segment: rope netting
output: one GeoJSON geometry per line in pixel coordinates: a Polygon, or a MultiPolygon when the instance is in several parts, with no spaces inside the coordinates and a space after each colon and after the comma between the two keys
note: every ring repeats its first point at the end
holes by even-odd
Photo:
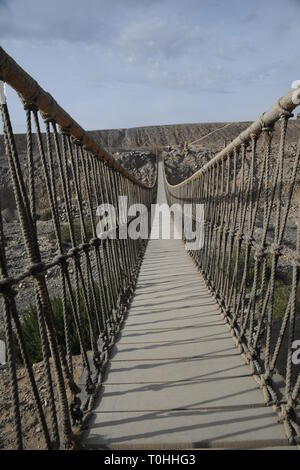
{"type": "Polygon", "coordinates": [[[19,139],[14,132],[4,94],[0,105],[3,127],[3,157],[7,160],[9,184],[12,189],[17,218],[13,229],[20,232],[18,243],[24,248],[23,259],[15,270],[11,258],[9,230],[0,210],[0,284],[1,310],[7,354],[7,360],[10,388],[7,392],[13,412],[15,438],[12,446],[21,449],[27,446],[26,423],[23,418],[18,369],[23,366],[29,383],[29,394],[33,401],[33,413],[37,414],[43,438],[41,446],[49,449],[74,447],[75,436],[87,420],[100,387],[104,370],[109,359],[109,352],[115,341],[129,306],[146,246],[146,240],[99,238],[97,234],[97,207],[103,202],[112,204],[117,209],[116,234],[121,225],[119,196],[128,196],[128,204],[140,203],[150,207],[156,196],[156,180],[151,187],[147,187],[124,170],[103,150],[89,136],[52,98],[0,48],[0,78],[18,92],[26,117],[26,152],[19,148],[19,139]],[[28,312],[34,315],[37,326],[36,348],[40,350],[40,357],[46,388],[46,401],[38,385],[34,367],[34,355],[30,349],[23,320],[28,312]],[[50,252],[41,231],[40,215],[46,207],[52,240],[50,252]],[[74,371],[74,354],[80,357],[81,370],[80,377],[74,371]],[[54,287],[50,282],[53,271],[57,272],[54,287]],[[45,132],[41,132],[41,125],[45,126],[45,132]]]}
{"type": "Polygon", "coordinates": [[[177,185],[170,185],[165,177],[167,198],[170,205],[188,203],[193,205],[194,224],[196,224],[196,204],[202,204],[204,212],[203,235],[204,243],[201,249],[188,250],[218,303],[232,333],[235,343],[252,369],[253,375],[263,392],[266,404],[273,405],[285,427],[286,433],[290,443],[300,438],[299,413],[300,367],[299,363],[300,325],[299,251],[300,245],[299,172],[300,147],[298,121],[294,121],[289,131],[289,124],[293,110],[299,102],[295,98],[297,91],[293,90],[278,101],[269,111],[265,113],[245,131],[190,178],[177,185]]]}

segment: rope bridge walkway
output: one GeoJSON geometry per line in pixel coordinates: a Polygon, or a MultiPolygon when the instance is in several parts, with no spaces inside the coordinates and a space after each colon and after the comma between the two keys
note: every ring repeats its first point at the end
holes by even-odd
{"type": "MultiPolygon", "coordinates": [[[[10,389],[9,404],[13,412],[14,448],[32,448],[32,443],[26,430],[18,371],[22,367],[28,380],[33,407],[41,428],[41,445],[47,449],[83,447],[88,448],[296,448],[300,438],[299,417],[300,374],[297,347],[300,338],[299,317],[299,167],[300,145],[287,148],[288,122],[299,101],[299,90],[291,90],[247,129],[190,178],[175,186],[169,185],[162,160],[157,162],[157,175],[152,185],[146,186],[124,170],[23,70],[0,47],[0,79],[17,91],[25,110],[27,130],[26,167],[22,163],[4,94],[0,103],[4,139],[0,158],[6,158],[25,252],[23,267],[17,273],[11,269],[5,223],[0,210],[0,280],[1,314],[4,328],[10,389]],[[151,203],[192,204],[193,225],[197,225],[196,204],[204,206],[204,246],[193,251],[185,240],[161,238],[159,217],[154,217],[149,240],[97,238],[96,211],[101,202],[109,202],[119,209],[121,195],[128,195],[128,205],[141,202],[150,210],[151,203]],[[24,284],[31,295],[38,330],[38,345],[46,385],[47,401],[40,388],[22,310],[24,284]],[[45,253],[38,216],[41,193],[49,210],[56,252],[45,253]],[[59,277],[54,299],[49,278],[52,269],[57,269],[59,277]],[[78,376],[75,358],[79,358],[81,368],[78,376]]],[[[118,235],[121,223],[118,214],[116,223],[118,235]]]]}
{"type": "MultiPolygon", "coordinates": [[[[110,365],[84,441],[86,448],[171,448],[214,447],[256,447],[285,445],[286,441],[283,430],[276,422],[273,410],[264,408],[262,395],[233,343],[231,335],[214,299],[187,253],[181,240],[150,239],[139,276],[134,298],[120,338],[112,350],[110,365]]],[[[158,203],[166,203],[162,166],[159,162],[158,185],[158,203]]],[[[152,231],[158,231],[159,227],[153,226],[152,231]]]]}

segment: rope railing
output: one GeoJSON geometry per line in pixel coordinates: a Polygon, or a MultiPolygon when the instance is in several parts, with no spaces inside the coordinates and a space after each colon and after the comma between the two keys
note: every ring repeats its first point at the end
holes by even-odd
{"type": "Polygon", "coordinates": [[[291,443],[300,439],[299,412],[300,368],[299,362],[300,330],[300,290],[299,286],[300,240],[299,177],[300,140],[294,143],[294,132],[288,133],[291,114],[299,101],[298,90],[291,90],[248,128],[191,177],[177,185],[170,185],[165,174],[165,182],[168,204],[183,204],[188,203],[193,205],[194,223],[196,223],[195,209],[197,204],[202,204],[204,209],[203,246],[189,252],[214,296],[231,331],[236,345],[252,369],[253,375],[263,392],[266,404],[273,405],[284,425],[288,439],[291,443]]]}
{"type": "Polygon", "coordinates": [[[10,445],[15,448],[30,448],[27,437],[18,372],[21,365],[25,371],[33,408],[39,422],[41,437],[39,441],[42,448],[53,449],[74,447],[77,435],[85,425],[100,387],[105,367],[109,359],[109,352],[115,341],[129,307],[147,241],[140,239],[99,237],[97,230],[97,207],[103,203],[110,203],[117,209],[116,232],[120,230],[122,208],[118,196],[128,196],[128,204],[141,203],[149,208],[156,197],[156,178],[151,186],[147,186],[127,172],[103,149],[99,147],[83,129],[0,47],[0,78],[17,92],[24,107],[26,119],[26,151],[19,147],[19,137],[14,133],[6,100],[2,97],[0,106],[3,126],[2,159],[6,158],[9,171],[6,184],[12,187],[17,220],[13,225],[13,231],[18,233],[18,242],[24,249],[23,258],[16,269],[12,259],[10,223],[5,221],[0,210],[0,282],[1,314],[7,353],[7,367],[9,378],[8,404],[12,409],[15,436],[10,445]],[[37,350],[31,351],[25,327],[28,315],[36,321],[37,343],[47,398],[41,392],[35,368],[37,350]],[[44,224],[39,219],[45,211],[48,215],[46,226],[50,228],[51,248],[43,234],[44,224]],[[79,359],[80,375],[75,367],[74,359],[79,359]],[[55,273],[55,284],[50,284],[52,274],[55,273]],[[41,130],[41,122],[46,128],[45,134],[41,130]]]}

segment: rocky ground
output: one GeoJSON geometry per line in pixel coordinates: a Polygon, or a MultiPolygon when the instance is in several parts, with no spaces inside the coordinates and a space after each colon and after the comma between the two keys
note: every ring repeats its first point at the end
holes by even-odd
{"type": "Polygon", "coordinates": [[[175,185],[183,181],[193,175],[197,171],[215,155],[217,151],[202,147],[198,148],[195,146],[190,146],[187,151],[184,150],[174,145],[168,152],[163,152],[166,172],[167,177],[170,184],[175,185]]]}
{"type": "Polygon", "coordinates": [[[122,151],[112,152],[113,157],[129,172],[145,184],[151,186],[154,182],[156,171],[156,156],[154,152],[146,151],[135,150],[131,151],[122,151]]]}
{"type": "MultiPolygon", "coordinates": [[[[35,404],[32,395],[31,387],[25,368],[19,368],[17,372],[17,380],[19,391],[20,410],[22,423],[22,429],[25,437],[24,444],[25,449],[45,449],[45,442],[41,426],[38,417],[35,404]]],[[[0,449],[5,449],[7,450],[16,448],[16,442],[14,430],[14,421],[11,398],[7,391],[10,387],[8,373],[6,369],[0,370],[0,449]]],[[[49,400],[45,375],[44,366],[41,362],[33,365],[33,369],[34,375],[40,395],[45,416],[48,426],[50,423],[50,413],[49,400]]],[[[77,382],[82,372],[82,366],[81,357],[74,355],[73,360],[75,382],[77,382]]],[[[58,403],[56,387],[54,390],[56,401],[58,403]]],[[[52,363],[51,365],[51,372],[53,376],[52,363]]],[[[70,398],[69,392],[67,391],[68,398],[70,398]]]]}
{"type": "MultiPolygon", "coordinates": [[[[20,227],[19,222],[11,222],[4,225],[4,233],[6,241],[6,251],[8,275],[11,277],[16,277],[25,271],[29,263],[26,252],[20,227]]],[[[54,235],[54,230],[52,221],[37,221],[37,228],[39,244],[42,260],[46,263],[52,261],[54,257],[58,255],[57,247],[54,235]]],[[[18,311],[21,315],[28,310],[29,306],[35,303],[35,291],[33,283],[30,277],[27,277],[19,283],[17,287],[17,295],[15,299],[18,311]]],[[[60,270],[58,266],[54,266],[47,271],[46,278],[48,289],[51,296],[61,296],[60,270]]],[[[92,250],[90,256],[92,267],[96,269],[96,262],[92,250]]],[[[69,262],[69,271],[71,278],[74,272],[73,264],[69,262]]],[[[0,305],[0,337],[1,335],[1,322],[2,314],[0,305]]],[[[66,249],[71,248],[70,243],[65,244],[66,249]]],[[[75,219],[79,226],[79,218],[75,219]]]]}

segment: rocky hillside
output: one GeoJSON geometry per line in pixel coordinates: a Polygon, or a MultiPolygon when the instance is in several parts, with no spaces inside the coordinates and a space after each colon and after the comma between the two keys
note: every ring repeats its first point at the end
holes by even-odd
{"type": "MultiPolygon", "coordinates": [[[[187,124],[140,127],[128,129],[119,129],[90,131],[91,135],[98,144],[104,147],[114,155],[116,159],[135,175],[147,183],[152,181],[154,168],[154,153],[164,149],[169,145],[175,147],[187,140],[190,152],[186,155],[178,149],[174,149],[167,161],[168,176],[172,184],[176,184],[192,174],[224,147],[224,144],[230,142],[249,126],[250,122],[237,122],[225,127],[227,123],[213,123],[187,124]]],[[[4,152],[3,138],[0,134],[0,195],[2,210],[7,208],[10,213],[14,206],[6,158],[4,152]]],[[[300,120],[290,120],[287,138],[288,155],[294,152],[296,142],[300,135],[300,120]]],[[[25,169],[26,175],[26,136],[22,134],[16,134],[16,142],[19,153],[21,164],[25,169]]],[[[42,209],[48,202],[42,193],[38,195],[39,201],[42,209]]],[[[35,146],[35,155],[38,175],[41,171],[40,164],[35,146]]],[[[274,143],[278,147],[279,133],[275,132],[274,143]]]]}
{"type": "MultiPolygon", "coordinates": [[[[239,133],[246,129],[250,123],[238,123],[214,133],[206,138],[194,143],[189,140],[188,152],[186,152],[177,145],[173,144],[171,150],[166,156],[166,171],[168,179],[171,184],[177,184],[189,177],[215,156],[218,152],[224,148],[225,142],[227,144],[239,135],[239,133]]],[[[300,136],[300,120],[291,120],[289,124],[286,139],[284,171],[284,179],[288,180],[291,174],[294,158],[297,148],[297,143],[300,136]]],[[[272,168],[274,168],[278,154],[280,139],[280,125],[278,122],[274,129],[274,133],[272,143],[272,150],[271,154],[272,168]]],[[[257,163],[258,169],[262,160],[264,144],[262,136],[258,141],[257,148],[257,163]]],[[[217,127],[209,127],[210,125],[202,124],[205,129],[205,134],[214,131],[217,127]]],[[[249,146],[246,162],[248,166],[250,162],[250,154],[251,150],[249,146]]],[[[299,192],[296,187],[295,195],[299,192]]],[[[238,169],[240,164],[237,164],[238,169]]]]}
{"type": "MultiPolygon", "coordinates": [[[[160,148],[169,145],[173,146],[182,143],[187,139],[189,144],[195,143],[195,146],[213,148],[219,150],[224,147],[224,142],[229,142],[236,137],[252,123],[250,122],[239,122],[231,123],[222,122],[210,123],[188,124],[153,126],[124,129],[90,131],[91,136],[101,145],[109,149],[135,149],[139,148],[146,149],[160,148]],[[203,136],[208,136],[204,139],[199,141],[203,136]]],[[[289,124],[288,140],[294,142],[299,138],[300,132],[300,120],[292,119],[289,124]]]]}

